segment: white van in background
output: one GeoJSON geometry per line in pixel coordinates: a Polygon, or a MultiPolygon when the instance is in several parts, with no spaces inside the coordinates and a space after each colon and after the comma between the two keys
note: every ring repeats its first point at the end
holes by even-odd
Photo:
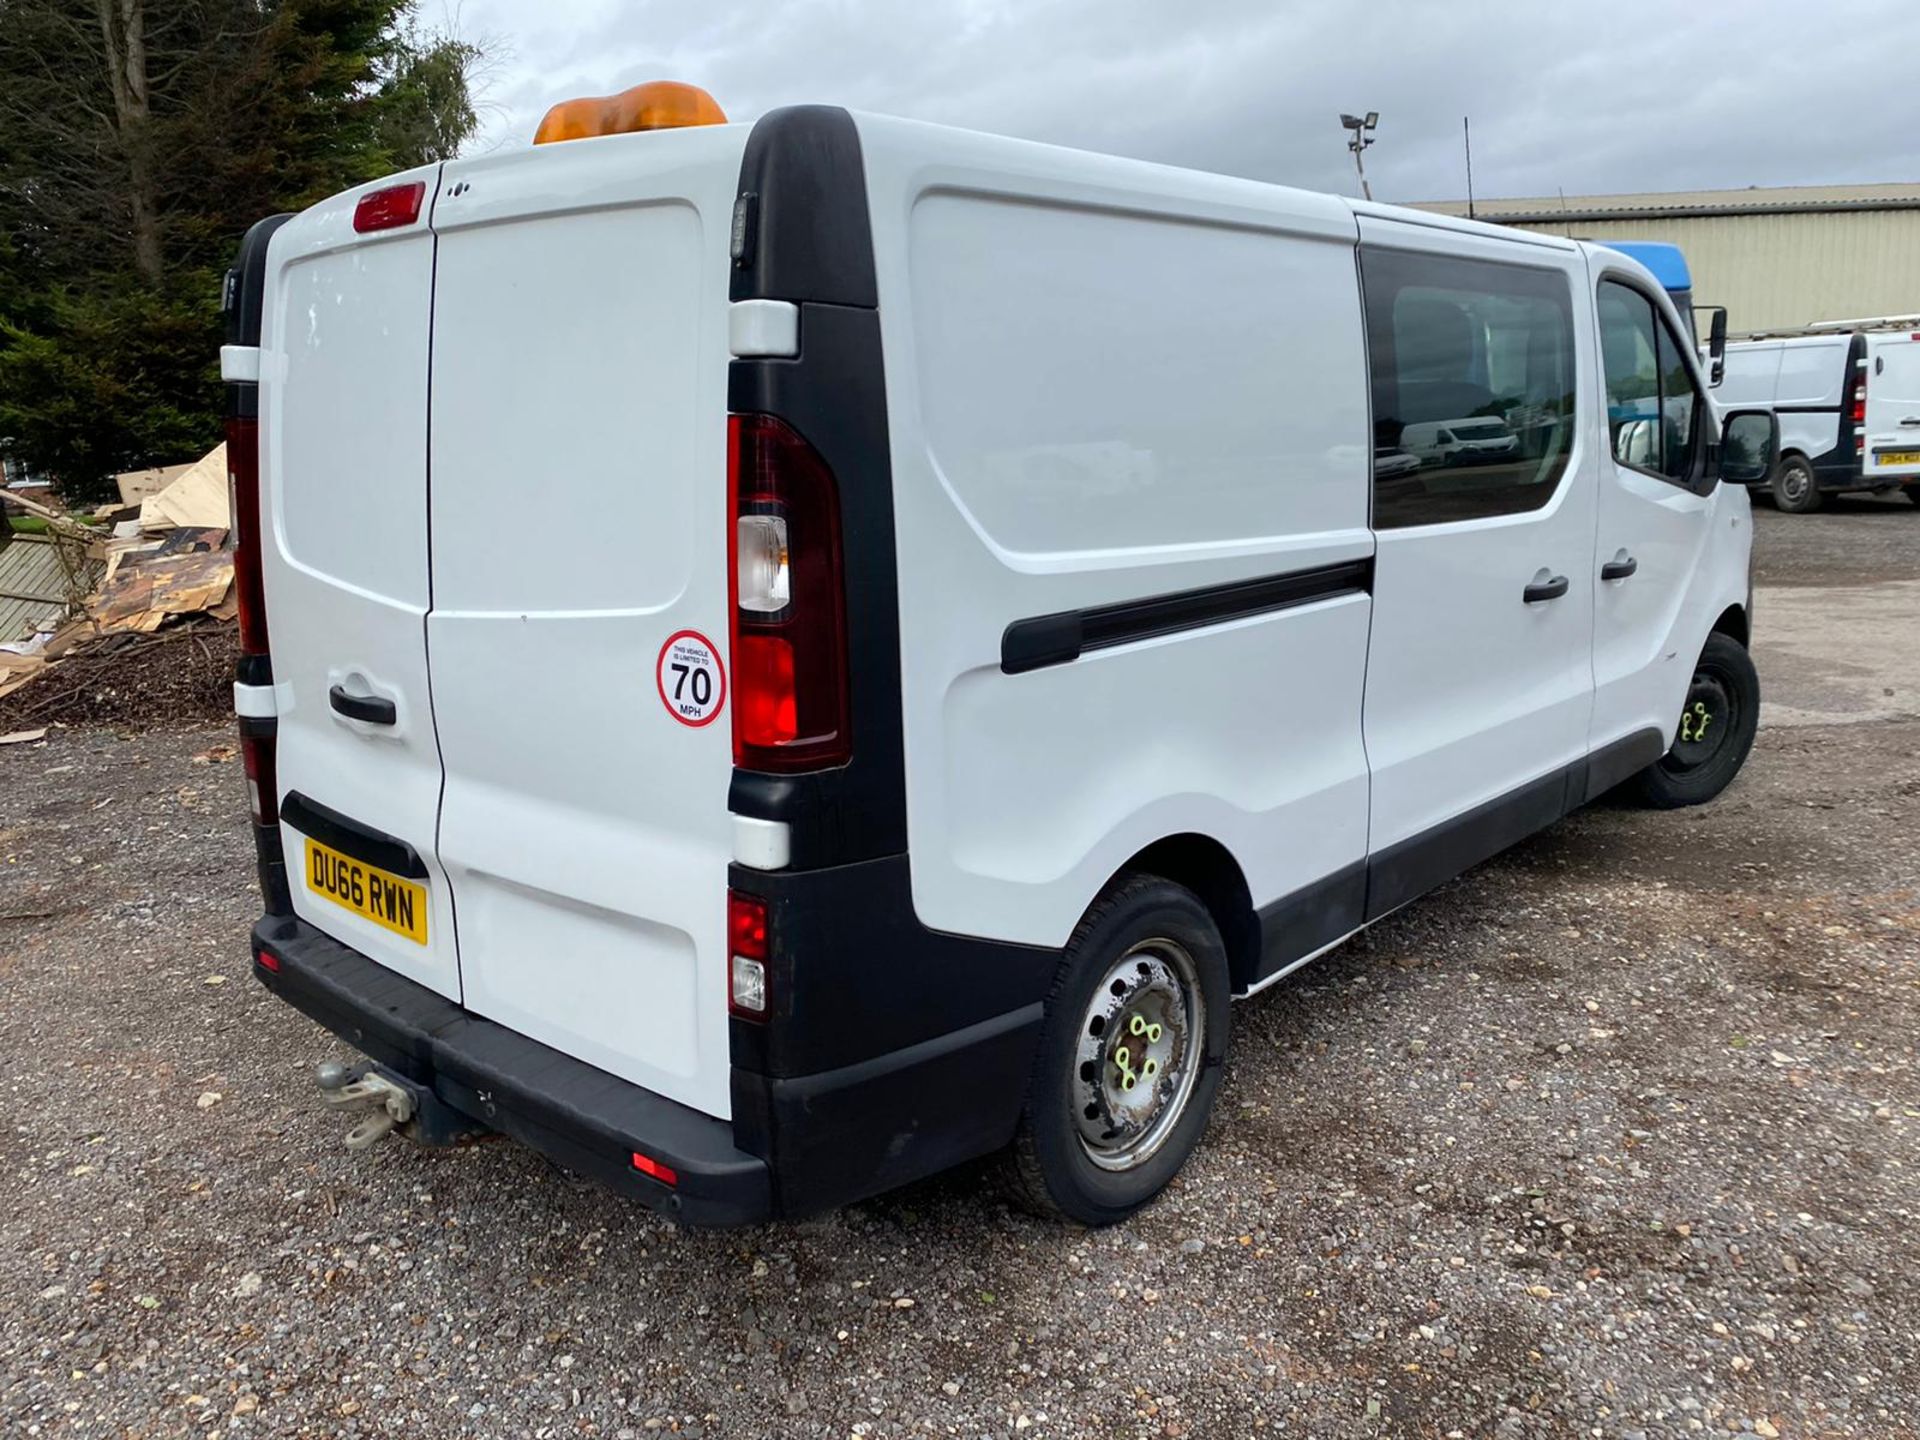
{"type": "Polygon", "coordinates": [[[589,136],[426,167],[255,226],[231,277],[227,350],[243,652],[236,691],[266,909],[252,936],[257,978],[369,1057],[335,1097],[378,1104],[355,1143],[397,1126],[426,1141],[497,1129],[690,1223],[743,1224],[848,1202],[993,1151],[1028,1204],[1094,1225],[1120,1220],[1164,1188],[1203,1134],[1228,1050],[1230,1004],[1623,781],[1660,807],[1709,800],[1736,776],[1753,741],[1760,691],[1747,648],[1752,483],[1774,460],[1769,414],[1717,415],[1680,317],[1642,266],[1604,246],[822,106],[728,126],[702,92],[657,85],[555,113],[541,135],[589,136]],[[1444,470],[1409,461],[1404,437],[1467,415],[1524,437],[1494,463],[1444,470]],[[517,537],[499,524],[531,494],[606,522],[517,537]]]}
{"type": "Polygon", "coordinates": [[[1905,485],[1910,498],[1920,496],[1920,380],[1920,330],[1866,328],[1874,322],[1841,322],[1813,327],[1809,333],[1736,342],[1727,346],[1724,377],[1716,398],[1723,407],[1771,407],[1780,423],[1780,462],[1767,483],[1776,507],[1791,514],[1817,510],[1824,494],[1852,491],[1882,491],[1905,485]]]}

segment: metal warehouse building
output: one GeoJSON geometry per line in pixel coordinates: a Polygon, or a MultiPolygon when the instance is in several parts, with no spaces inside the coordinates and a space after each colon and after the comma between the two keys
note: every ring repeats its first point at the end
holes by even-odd
{"type": "MultiPolygon", "coordinates": [[[[1680,245],[1690,261],[1696,305],[1725,304],[1732,334],[1803,326],[1816,321],[1920,313],[1920,183],[1903,183],[1487,200],[1476,201],[1473,213],[1483,221],[1583,238],[1664,241],[1680,245]]],[[[1431,202],[1417,207],[1449,214],[1467,215],[1467,203],[1431,202]]]]}

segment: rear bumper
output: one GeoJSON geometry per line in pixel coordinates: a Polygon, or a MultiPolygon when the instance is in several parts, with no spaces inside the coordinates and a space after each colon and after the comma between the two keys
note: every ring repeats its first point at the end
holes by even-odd
{"type": "Polygon", "coordinates": [[[368,1056],[484,1127],[497,1130],[624,1195],[691,1224],[720,1227],[757,1223],[772,1215],[772,1184],[766,1161],[735,1148],[732,1126],[608,1074],[473,1013],[385,968],[296,918],[268,916],[253,929],[254,974],[267,988],[368,1056]],[[673,1187],[632,1168],[631,1155],[637,1150],[677,1172],[673,1187]],[[262,951],[280,962],[276,971],[258,963],[262,951]]]}
{"type": "MultiPolygon", "coordinates": [[[[818,993],[840,997],[828,1012],[787,1017],[810,1064],[799,1074],[767,1075],[768,1054],[745,1054],[737,1032],[732,1073],[733,1121],[720,1120],[618,1078],[473,1012],[380,965],[297,917],[268,914],[253,927],[254,975],[267,988],[401,1079],[477,1125],[506,1134],[573,1170],[688,1224],[723,1228],[815,1213],[917,1180],[1003,1146],[1014,1134],[1044,1011],[1035,989],[1052,969],[1044,954],[990,985],[974,965],[968,995],[1006,1007],[996,1013],[940,1017],[957,1028],[943,1029],[888,986],[908,981],[925,1007],[951,988],[926,984],[926,969],[906,962],[891,933],[822,933],[810,955],[818,993]],[[884,963],[862,986],[882,1002],[870,1014],[848,992],[876,956],[884,963]],[[635,1150],[674,1170],[671,1187],[631,1166],[635,1150]],[[871,1047],[856,1059],[844,1051],[857,1038],[871,1047]],[[278,962],[277,970],[258,963],[263,952],[278,962]]],[[[875,910],[899,918],[897,907],[831,904],[817,910],[871,924],[875,910]]],[[[928,937],[932,949],[910,957],[938,969],[951,948],[976,949],[949,937],[928,937]]],[[[874,883],[864,867],[851,867],[850,886],[874,883]]],[[[784,910],[790,931],[802,932],[803,918],[784,910]]]]}

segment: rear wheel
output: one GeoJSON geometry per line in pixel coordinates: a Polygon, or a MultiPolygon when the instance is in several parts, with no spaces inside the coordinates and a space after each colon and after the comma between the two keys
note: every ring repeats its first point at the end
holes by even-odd
{"type": "Polygon", "coordinates": [[[1640,774],[1638,785],[1644,801],[1657,808],[1678,808],[1710,801],[1728,786],[1743,766],[1755,740],[1760,702],[1758,674],[1746,649],[1729,636],[1716,632],[1710,636],[1698,662],[1683,708],[1675,741],[1665,756],[1640,774]]]}
{"type": "Polygon", "coordinates": [[[1770,482],[1771,493],[1777,508],[1786,513],[1808,513],[1820,508],[1821,496],[1811,464],[1805,457],[1795,454],[1782,456],[1770,482]]]}
{"type": "Polygon", "coordinates": [[[1916,505],[1920,505],[1920,484],[1911,484],[1904,487],[1904,493],[1908,499],[1916,505]]]}
{"type": "Polygon", "coordinates": [[[1006,1159],[1007,1178],[1013,1199],[1037,1213],[1099,1227],[1122,1220],[1154,1199],[1180,1169],[1205,1130],[1222,1072],[1229,1036],[1230,981],[1224,944],[1210,914],[1190,890],[1158,877],[1136,876],[1122,881],[1097,901],[1074,933],[1047,1004],[1041,1042],[1019,1131],[1006,1159]]]}

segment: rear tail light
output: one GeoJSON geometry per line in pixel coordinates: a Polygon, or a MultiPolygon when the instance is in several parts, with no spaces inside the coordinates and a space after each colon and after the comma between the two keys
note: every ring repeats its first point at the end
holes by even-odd
{"type": "Polygon", "coordinates": [[[769,953],[768,911],[764,899],[730,890],[728,896],[729,981],[729,1010],[745,1019],[764,1020],[768,1011],[767,964],[769,953]]]}
{"type": "Polygon", "coordinates": [[[735,763],[745,768],[788,773],[846,764],[851,754],[844,583],[836,484],[822,457],[789,425],[765,414],[729,416],[731,654],[734,671],[733,739],[735,763]]]}
{"type": "Polygon", "coordinates": [[[411,225],[418,219],[423,204],[425,185],[424,181],[415,181],[368,192],[360,197],[354,210],[353,225],[356,233],[368,233],[411,225]]]}
{"type": "Polygon", "coordinates": [[[240,745],[251,813],[255,824],[265,827],[277,826],[277,781],[275,761],[275,740],[269,736],[250,735],[243,732],[240,745]]]}
{"type": "Polygon", "coordinates": [[[281,969],[281,963],[278,957],[263,949],[258,949],[255,953],[256,963],[262,968],[273,973],[279,973],[281,969]]]}
{"type": "Polygon", "coordinates": [[[1857,380],[1852,394],[1851,420],[1856,425],[1864,424],[1865,419],[1867,386],[1865,378],[1857,380]]]}
{"type": "Polygon", "coordinates": [[[262,543],[260,517],[258,423],[256,419],[235,417],[226,421],[226,442],[234,559],[234,582],[238,613],[240,649],[243,655],[262,656],[268,654],[269,642],[261,572],[262,543]]]}

